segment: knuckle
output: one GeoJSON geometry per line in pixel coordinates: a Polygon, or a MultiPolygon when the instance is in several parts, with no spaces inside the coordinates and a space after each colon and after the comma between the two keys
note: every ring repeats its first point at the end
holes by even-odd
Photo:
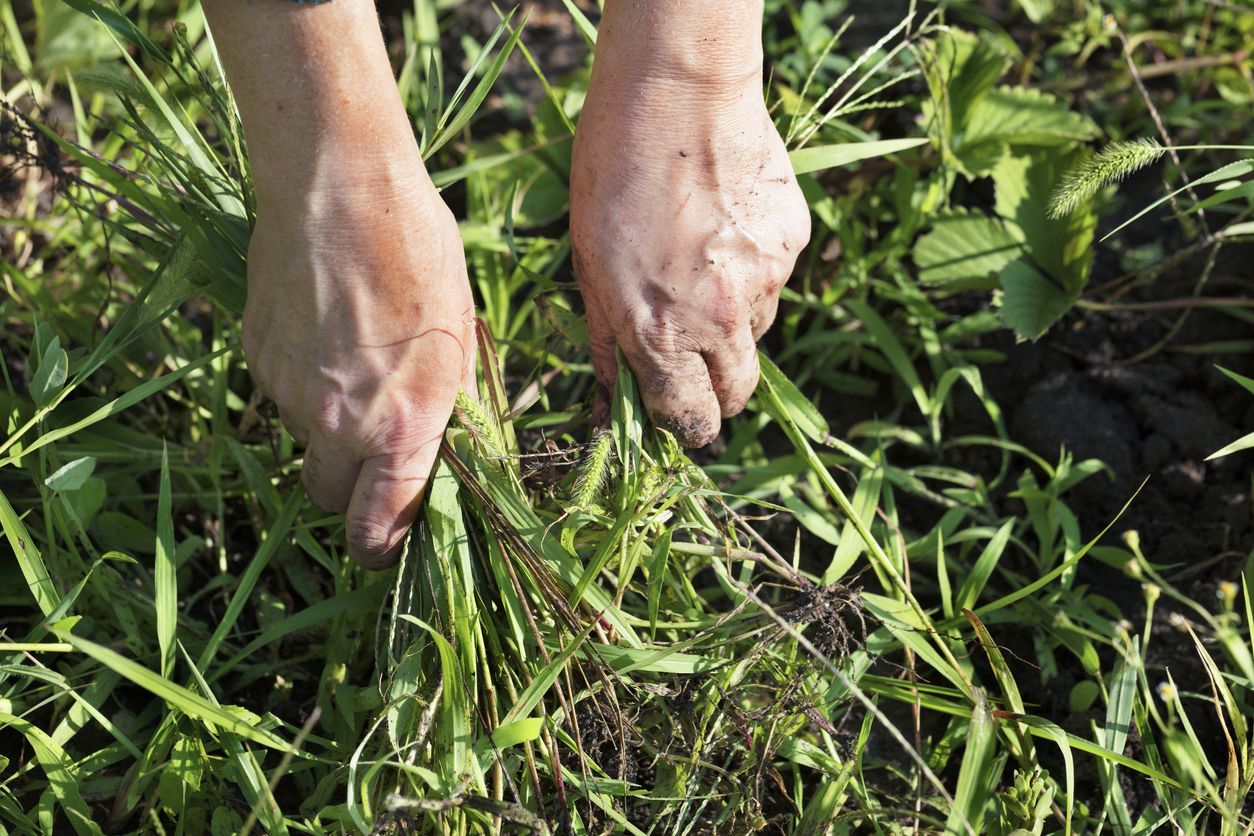
{"type": "Polygon", "coordinates": [[[637,317],[630,330],[638,345],[647,352],[665,362],[665,358],[679,354],[698,351],[700,347],[700,341],[687,325],[668,316],[664,312],[658,311],[647,317],[637,317]]]}
{"type": "Polygon", "coordinates": [[[412,406],[406,406],[390,410],[388,414],[377,421],[367,440],[369,450],[372,454],[395,453],[415,451],[438,440],[443,435],[444,425],[447,421],[447,411],[442,420],[435,420],[432,414],[412,406]]]}
{"type": "Polygon", "coordinates": [[[786,242],[788,250],[794,260],[799,256],[800,251],[804,249],[810,242],[812,233],[811,216],[809,210],[803,206],[791,213],[786,229],[786,242]]]}
{"type": "Polygon", "coordinates": [[[790,276],[786,274],[781,275],[777,274],[768,274],[763,277],[761,284],[760,298],[773,298],[779,295],[790,276]]]}
{"type": "Polygon", "coordinates": [[[340,397],[326,394],[316,396],[312,412],[312,423],[315,431],[333,441],[343,439],[346,427],[352,423],[346,420],[346,408],[340,397]]]}
{"type": "Polygon", "coordinates": [[[707,309],[706,313],[709,324],[720,336],[728,336],[736,333],[739,329],[743,319],[743,305],[741,301],[741,294],[735,289],[726,287],[726,282],[719,282],[716,286],[716,294],[707,309]]]}

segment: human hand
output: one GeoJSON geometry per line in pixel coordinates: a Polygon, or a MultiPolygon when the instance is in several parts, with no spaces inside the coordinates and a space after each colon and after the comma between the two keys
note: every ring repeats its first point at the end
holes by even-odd
{"type": "Polygon", "coordinates": [[[611,20],[608,5],[594,73],[575,139],[571,178],[571,231],[575,270],[588,312],[592,357],[601,384],[612,389],[616,374],[615,347],[621,348],[635,373],[646,408],[655,423],[672,432],[685,447],[704,446],[718,434],[720,421],[743,410],[760,377],[755,343],[773,322],[781,290],[810,234],[809,212],[780,139],[762,98],[760,53],[737,70],[716,76],[685,77],[684,61],[674,61],[654,73],[629,46],[635,32],[625,19],[611,20]],[[617,36],[604,34],[616,24],[626,32],[617,36]]]}
{"type": "Polygon", "coordinates": [[[405,534],[413,521],[459,388],[473,380],[473,305],[458,226],[422,168],[415,151],[414,162],[387,174],[374,167],[359,177],[343,166],[328,185],[261,202],[248,260],[249,290],[241,337],[250,369],[261,389],[277,403],[282,422],[306,449],[301,477],[314,504],[330,513],[345,513],[349,555],[369,568],[383,568],[395,561],[405,534]]]}

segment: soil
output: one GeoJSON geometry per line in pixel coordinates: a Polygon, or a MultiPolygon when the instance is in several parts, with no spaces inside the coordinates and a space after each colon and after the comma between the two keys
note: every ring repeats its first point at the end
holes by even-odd
{"type": "MultiPolygon", "coordinates": [[[[1112,537],[1135,529],[1148,559],[1157,564],[1178,564],[1182,575],[1210,557],[1230,557],[1207,581],[1236,580],[1245,557],[1254,546],[1254,515],[1251,504],[1248,457],[1236,455],[1208,462],[1207,456],[1254,428],[1254,397],[1217,370],[1218,365],[1248,376],[1254,373],[1254,354],[1206,352],[1206,347],[1254,337],[1250,324],[1211,308],[1187,312],[1095,314],[1082,312],[1065,322],[1039,343],[1007,346],[1006,362],[981,369],[994,398],[1008,410],[1011,437],[1053,462],[1064,448],[1078,460],[1097,457],[1111,467],[1113,482],[1096,477],[1074,489],[1075,505],[1085,531],[1094,533],[1110,522],[1144,480],[1149,480],[1112,531],[1112,537]],[[1129,364],[1127,360],[1152,349],[1181,315],[1187,317],[1173,340],[1151,356],[1129,364]]],[[[1254,253],[1254,247],[1234,247],[1222,256],[1215,273],[1252,289],[1254,280],[1238,278],[1254,253]]],[[[1162,297],[1160,292],[1148,292],[1139,298],[1162,297]]]]}

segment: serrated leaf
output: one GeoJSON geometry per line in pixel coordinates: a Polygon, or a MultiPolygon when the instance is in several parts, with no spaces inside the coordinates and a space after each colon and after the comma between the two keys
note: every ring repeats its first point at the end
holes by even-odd
{"type": "Polygon", "coordinates": [[[963,174],[972,179],[988,176],[1001,161],[1010,154],[1010,146],[1004,142],[996,139],[992,139],[962,146],[954,150],[954,156],[963,174]]]}
{"type": "Polygon", "coordinates": [[[1095,139],[1099,134],[1096,124],[1081,114],[1070,110],[1064,104],[1048,94],[1022,87],[1001,86],[982,97],[971,108],[967,129],[962,138],[965,146],[996,139],[1013,145],[1062,145],[1095,139]]]}
{"type": "MultiPolygon", "coordinates": [[[[925,73],[931,92],[931,102],[943,102],[941,124],[937,127],[948,135],[957,135],[965,131],[973,107],[988,93],[1010,64],[1009,58],[988,39],[981,39],[969,33],[951,29],[944,32],[923,49],[925,73]]],[[[929,102],[925,107],[925,117],[931,120],[935,109],[929,102]]]]}
{"type": "Polygon", "coordinates": [[[998,275],[1007,264],[1022,254],[1022,245],[1005,227],[1000,220],[978,213],[962,210],[937,216],[928,232],[919,238],[912,254],[919,269],[918,279],[925,284],[943,286],[946,290],[993,289],[998,286],[998,275]]]}
{"type": "Polygon", "coordinates": [[[1007,325],[1023,338],[1034,339],[1040,336],[1070,308],[1075,298],[1031,264],[1023,259],[1016,259],[1008,264],[1001,273],[1002,297],[1002,315],[1007,325]]]}
{"type": "Polygon", "coordinates": [[[1096,217],[1087,205],[1065,217],[1053,220],[1048,214],[1049,200],[1055,185],[1074,164],[1082,153],[1077,150],[1042,149],[1032,153],[1008,157],[999,163],[992,174],[996,189],[995,209],[1007,222],[1008,230],[1019,235],[1033,264],[1056,282],[1067,295],[1077,296],[1086,284],[1092,261],[1092,242],[1096,225],[1096,217]]]}

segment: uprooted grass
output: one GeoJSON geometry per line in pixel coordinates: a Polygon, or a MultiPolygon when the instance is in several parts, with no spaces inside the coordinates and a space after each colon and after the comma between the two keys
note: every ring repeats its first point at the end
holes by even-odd
{"type": "MultiPolygon", "coordinates": [[[[921,229],[919,195],[954,179],[921,163],[855,182],[848,200],[827,195],[814,173],[802,178],[827,241],[842,240],[851,267],[888,278],[832,279],[822,258],[806,259],[780,313],[785,373],[763,356],[764,379],[747,415],[730,427],[725,451],[696,463],[647,424],[625,368],[603,427],[588,421],[595,386],[566,272],[568,240],[550,232],[563,209],[570,128],[587,75],[551,85],[530,135],[469,141],[471,119],[522,30],[511,18],[475,55],[456,99],[428,71],[440,65],[436,4],[417,3],[400,80],[437,178],[465,204],[463,231],[481,306],[479,399],[461,401],[420,521],[394,574],[367,575],[341,553],[342,519],[322,516],[303,499],[292,440],[258,412],[235,340],[252,200],[232,112],[193,19],[167,50],[94,3],[138,61],[126,71],[66,72],[57,88],[72,102],[74,142],[10,115],[12,149],[27,155],[5,243],[0,525],[17,560],[1,564],[0,825],[17,831],[288,832],[551,832],[714,833],[918,829],[953,832],[1109,826],[1119,832],[1244,826],[1251,780],[1249,593],[1225,586],[1218,613],[1190,599],[1129,539],[1096,546],[1068,501],[1073,489],[1104,472],[1097,461],[1044,460],[1013,442],[963,334],[987,328],[977,317],[947,321],[900,266],[911,237],[877,241],[861,212],[900,211],[897,229],[921,229]],[[1172,604],[1199,678],[1156,690],[1155,612],[1172,604]],[[814,403],[871,392],[889,388],[884,415],[837,439],[814,403]],[[1079,573],[1095,561],[1108,575],[1144,579],[1144,615],[1125,612],[1079,573]],[[948,426],[961,385],[978,400],[986,425],[954,434],[948,426]],[[1061,674],[1075,678],[1066,713],[1049,711],[1039,688],[1061,674]],[[992,466],[955,468],[953,454],[974,449],[992,466]]],[[[772,40],[787,135],[814,142],[803,167],[862,159],[915,144],[878,141],[844,118],[916,71],[906,61],[931,22],[907,20],[856,60],[836,62],[839,30],[815,38],[798,17],[796,37],[772,40]]],[[[70,15],[41,23],[114,48],[98,21],[70,15]]],[[[50,101],[29,60],[5,96],[50,101]]]]}

